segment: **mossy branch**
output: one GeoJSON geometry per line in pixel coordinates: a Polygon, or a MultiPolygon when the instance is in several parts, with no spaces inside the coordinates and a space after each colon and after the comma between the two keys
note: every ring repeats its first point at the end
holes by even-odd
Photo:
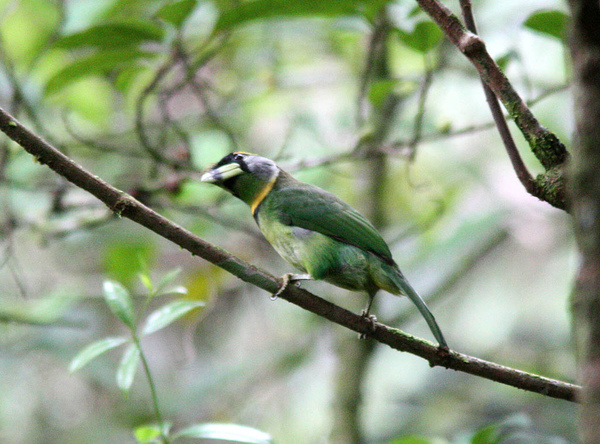
{"type": "MultiPolygon", "coordinates": [[[[457,17],[443,4],[437,0],[416,0],[419,5],[438,25],[449,39],[469,60],[477,70],[483,82],[501,102],[527,141],[533,153],[547,172],[533,180],[526,171],[514,147],[507,146],[507,150],[519,178],[529,193],[561,209],[567,209],[564,175],[557,176],[556,172],[562,170],[569,158],[569,154],[565,146],[556,135],[540,124],[529,108],[519,95],[487,50],[484,41],[473,32],[466,29],[457,17]]],[[[467,8],[462,7],[470,28],[474,29],[474,21],[470,20],[470,3],[467,8]]],[[[500,127],[501,133],[506,146],[506,140],[500,127]]],[[[488,97],[488,103],[492,98],[488,97]]]]}

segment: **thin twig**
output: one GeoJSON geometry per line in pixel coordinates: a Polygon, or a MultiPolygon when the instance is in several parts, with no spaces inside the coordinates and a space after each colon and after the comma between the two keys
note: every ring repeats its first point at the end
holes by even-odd
{"type": "Polygon", "coordinates": [[[422,138],[422,131],[426,108],[426,99],[432,83],[433,76],[433,72],[426,54],[424,54],[423,57],[425,69],[425,74],[421,84],[421,87],[419,92],[417,109],[413,126],[413,135],[407,146],[409,149],[409,161],[414,162],[416,155],[416,148],[422,138]]]}
{"type": "MultiPolygon", "coordinates": [[[[497,98],[495,94],[482,78],[482,84],[486,99],[499,133],[518,178],[528,193],[534,196],[540,196],[540,191],[537,184],[524,163],[513,138],[497,98]]],[[[460,0],[461,9],[468,30],[474,34],[477,34],[477,30],[470,0],[460,0]]]]}

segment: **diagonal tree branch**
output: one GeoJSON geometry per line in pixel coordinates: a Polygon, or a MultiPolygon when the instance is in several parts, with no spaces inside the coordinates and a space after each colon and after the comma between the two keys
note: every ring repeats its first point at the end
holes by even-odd
{"type": "MultiPolygon", "coordinates": [[[[128,218],[196,255],[220,267],[245,281],[273,294],[280,288],[281,282],[270,274],[203,240],[187,230],[171,222],[124,192],[120,191],[86,170],[42,139],[31,132],[0,107],[0,130],[34,156],[38,162],[45,165],[77,186],[89,192],[104,203],[119,216],[128,218]]],[[[354,331],[368,334],[371,338],[398,350],[410,353],[428,360],[431,366],[440,366],[460,371],[525,390],[574,402],[581,388],[575,385],[510,368],[453,351],[442,350],[428,342],[414,337],[393,328],[377,323],[373,331],[370,321],[362,317],[295,286],[288,286],[279,296],[298,306],[354,331]]]]}
{"type": "MultiPolygon", "coordinates": [[[[513,167],[518,178],[529,194],[542,198],[541,191],[536,182],[528,170],[521,157],[497,98],[491,88],[482,80],[482,84],[485,96],[497,128],[513,167]]],[[[477,30],[475,21],[472,10],[471,0],[460,0],[462,15],[468,30],[477,35],[477,30]]]]}
{"type": "MultiPolygon", "coordinates": [[[[482,80],[502,103],[526,139],[533,153],[543,166],[547,173],[537,177],[535,187],[531,183],[525,186],[528,191],[530,186],[534,192],[533,195],[549,203],[558,208],[563,209],[567,207],[565,188],[562,170],[569,157],[566,148],[556,135],[540,124],[491,56],[487,51],[485,44],[477,35],[465,28],[457,17],[443,4],[437,0],[416,0],[419,5],[438,25],[450,40],[469,60],[477,70],[482,80]]],[[[523,166],[518,165],[517,174],[523,174],[523,166]]],[[[514,153],[509,153],[514,166],[514,153]]]]}

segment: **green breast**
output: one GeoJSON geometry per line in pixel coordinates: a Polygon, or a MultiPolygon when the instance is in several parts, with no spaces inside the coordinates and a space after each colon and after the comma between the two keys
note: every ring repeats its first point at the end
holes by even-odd
{"type": "Polygon", "coordinates": [[[267,206],[262,206],[256,217],[259,226],[264,235],[281,257],[298,269],[309,274],[316,280],[324,280],[343,288],[356,291],[368,289],[374,285],[370,274],[369,259],[371,254],[351,245],[343,243],[323,234],[304,228],[282,224],[276,212],[267,211],[267,206]]]}

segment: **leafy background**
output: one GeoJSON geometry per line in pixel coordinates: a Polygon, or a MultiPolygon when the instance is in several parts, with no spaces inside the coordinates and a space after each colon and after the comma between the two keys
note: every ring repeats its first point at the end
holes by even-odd
{"type": "MultiPolygon", "coordinates": [[[[436,295],[432,307],[452,349],[557,379],[574,380],[574,352],[569,341],[568,296],[577,259],[568,216],[525,194],[495,133],[476,73],[413,2],[277,1],[89,1],[1,0],[0,5],[0,104],[88,169],[206,239],[277,275],[291,270],[259,235],[246,206],[197,181],[199,171],[236,148],[270,157],[299,178],[332,191],[372,216],[371,202],[378,202],[377,220],[404,272],[424,296],[436,295]],[[382,78],[365,76],[373,22],[385,2],[393,31],[384,52],[388,74],[382,78]],[[363,142],[377,136],[384,123],[390,127],[380,145],[386,151],[386,172],[374,179],[370,160],[357,155],[363,142]],[[400,103],[393,114],[378,113],[392,94],[400,103]],[[426,74],[432,76],[423,109],[419,103],[426,74]],[[420,134],[414,121],[423,112],[420,134]]],[[[127,329],[103,302],[103,281],[120,281],[139,308],[145,301],[141,270],[155,283],[175,268],[183,269],[176,282],[187,288],[186,300],[206,304],[141,342],[151,368],[165,419],[180,428],[194,423],[219,422],[247,425],[269,433],[276,442],[311,443],[329,440],[336,397],[340,339],[355,335],[247,285],[127,221],[115,217],[85,193],[68,186],[15,145],[0,138],[0,307],[2,352],[0,366],[0,439],[4,442],[135,442],[133,429],[154,422],[150,393],[140,366],[125,396],[114,381],[122,350],[111,350],[71,374],[69,363],[87,345],[102,338],[126,335],[127,329]]],[[[570,442],[576,439],[575,405],[427,365],[416,357],[376,346],[369,359],[360,408],[362,430],[368,442],[570,442]]],[[[561,2],[478,1],[473,4],[482,38],[543,124],[567,141],[573,128],[564,45],[566,19],[561,2]]],[[[380,294],[377,318],[428,339],[429,331],[406,300],[380,294]]],[[[358,313],[366,298],[322,283],[306,283],[308,289],[358,313]]],[[[517,139],[529,167],[541,170],[521,139],[517,139]]],[[[174,300],[171,294],[150,300],[150,310],[174,300]]]]}

